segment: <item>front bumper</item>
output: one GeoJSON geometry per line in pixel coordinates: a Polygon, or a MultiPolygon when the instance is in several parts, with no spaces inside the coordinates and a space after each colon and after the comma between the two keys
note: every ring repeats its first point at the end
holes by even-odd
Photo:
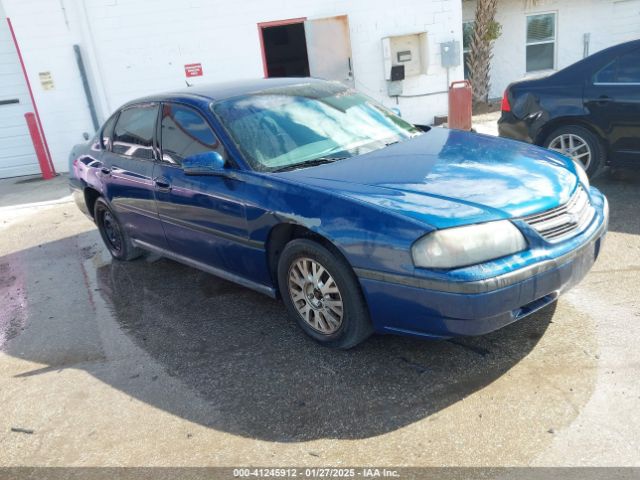
{"type": "Polygon", "coordinates": [[[530,265],[499,276],[472,282],[453,282],[449,285],[438,285],[422,284],[420,279],[405,277],[408,281],[402,282],[395,276],[381,274],[377,275],[361,270],[356,270],[365,295],[376,331],[383,333],[396,333],[441,338],[465,335],[479,335],[493,331],[525,317],[556,300],[559,294],[580,282],[589,271],[599,254],[608,226],[608,207],[605,198],[591,226],[584,234],[584,239],[577,247],[565,254],[530,265]]]}

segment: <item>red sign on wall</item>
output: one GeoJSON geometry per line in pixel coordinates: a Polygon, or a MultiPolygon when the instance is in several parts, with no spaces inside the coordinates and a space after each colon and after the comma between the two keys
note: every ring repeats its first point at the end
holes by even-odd
{"type": "Polygon", "coordinates": [[[187,64],[184,66],[185,70],[185,73],[186,77],[194,77],[203,76],[203,72],[202,65],[201,63],[195,63],[193,64],[187,64]]]}

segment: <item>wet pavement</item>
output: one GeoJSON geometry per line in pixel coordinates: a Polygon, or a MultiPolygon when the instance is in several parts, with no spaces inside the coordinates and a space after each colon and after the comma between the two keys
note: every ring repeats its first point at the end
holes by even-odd
{"type": "Polygon", "coordinates": [[[595,182],[610,197],[612,216],[611,229],[600,258],[589,276],[556,304],[490,335],[443,342],[376,335],[359,347],[345,352],[326,349],[311,341],[289,320],[280,302],[169,260],[148,257],[129,263],[112,262],[93,225],[61,193],[53,203],[26,205],[17,186],[0,210],[0,465],[299,465],[640,465],[640,365],[637,346],[640,341],[640,175],[626,174],[615,180],[605,175],[595,182]]]}

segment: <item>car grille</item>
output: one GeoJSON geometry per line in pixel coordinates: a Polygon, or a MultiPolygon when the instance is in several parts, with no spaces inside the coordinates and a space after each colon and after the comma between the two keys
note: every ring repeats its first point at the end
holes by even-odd
{"type": "Polygon", "coordinates": [[[587,194],[582,186],[578,186],[576,191],[567,203],[558,207],[522,218],[526,223],[533,228],[546,240],[553,243],[561,241],[577,234],[584,230],[589,224],[593,218],[595,211],[591,205],[587,194]]]}

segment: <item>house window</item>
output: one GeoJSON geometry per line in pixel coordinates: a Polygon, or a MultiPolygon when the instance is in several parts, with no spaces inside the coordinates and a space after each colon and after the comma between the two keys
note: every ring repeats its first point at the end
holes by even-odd
{"type": "Polygon", "coordinates": [[[555,65],[556,31],[556,13],[546,13],[527,16],[526,62],[526,72],[554,69],[555,65]]]}
{"type": "Polygon", "coordinates": [[[468,62],[470,57],[472,36],[473,36],[474,25],[474,21],[463,22],[463,51],[464,73],[464,78],[467,79],[469,78],[469,73],[468,62]]]}

